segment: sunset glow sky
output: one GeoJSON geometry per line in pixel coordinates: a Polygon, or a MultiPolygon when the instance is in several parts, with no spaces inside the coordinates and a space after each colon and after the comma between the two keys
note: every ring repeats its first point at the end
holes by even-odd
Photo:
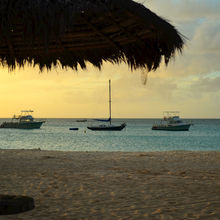
{"type": "Polygon", "coordinates": [[[151,10],[174,25],[187,39],[182,55],[177,55],[175,59],[171,61],[166,68],[163,63],[157,71],[149,73],[147,84],[143,85],[141,70],[131,72],[126,64],[115,65],[107,63],[103,66],[101,71],[89,65],[86,71],[80,70],[76,72],[70,69],[66,70],[59,68],[53,69],[49,72],[45,71],[41,74],[38,68],[34,68],[27,66],[23,69],[17,69],[10,73],[7,68],[0,67],[0,101],[1,105],[0,112],[0,117],[10,117],[14,114],[18,114],[23,109],[34,109],[34,117],[49,118],[81,118],[108,117],[108,80],[112,79],[112,113],[115,118],[161,118],[163,111],[172,110],[180,111],[182,118],[220,118],[220,0],[148,0],[144,1],[138,0],[151,10]]]}

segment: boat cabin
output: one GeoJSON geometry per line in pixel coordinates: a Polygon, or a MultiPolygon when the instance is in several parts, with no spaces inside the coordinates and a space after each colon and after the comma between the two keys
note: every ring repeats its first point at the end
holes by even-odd
{"type": "Polygon", "coordinates": [[[21,115],[16,116],[15,114],[12,119],[13,120],[19,120],[21,122],[33,122],[34,120],[34,119],[30,113],[34,112],[32,111],[34,110],[22,110],[21,113],[21,115]]]}
{"type": "Polygon", "coordinates": [[[177,111],[165,111],[164,113],[163,111],[164,118],[163,116],[163,120],[168,122],[171,123],[182,123],[182,121],[179,116],[179,112],[177,111]]]}

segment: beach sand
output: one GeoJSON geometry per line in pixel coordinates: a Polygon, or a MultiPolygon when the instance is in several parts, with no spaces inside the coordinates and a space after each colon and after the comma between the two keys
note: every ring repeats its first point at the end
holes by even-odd
{"type": "Polygon", "coordinates": [[[35,202],[35,207],[33,210],[14,215],[0,216],[0,219],[96,219],[192,219],[220,219],[220,152],[193,152],[181,151],[159,152],[128,153],[124,152],[67,152],[32,150],[0,150],[0,194],[13,195],[26,195],[34,198],[35,202]]]}

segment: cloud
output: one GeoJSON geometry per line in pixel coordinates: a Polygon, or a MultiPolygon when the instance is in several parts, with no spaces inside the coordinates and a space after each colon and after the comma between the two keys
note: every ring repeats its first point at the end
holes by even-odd
{"type": "Polygon", "coordinates": [[[207,77],[203,77],[198,79],[191,84],[190,89],[193,93],[202,94],[213,93],[213,96],[216,93],[220,92],[220,77],[212,78],[207,77]]]}
{"type": "Polygon", "coordinates": [[[200,54],[203,53],[204,55],[207,54],[213,53],[213,55],[220,55],[220,42],[219,44],[220,38],[220,20],[214,21],[216,20],[211,19],[207,19],[197,28],[191,43],[194,53],[200,54]]]}
{"type": "MultiPolygon", "coordinates": [[[[169,63],[168,68],[161,67],[157,72],[161,77],[164,72],[168,75],[174,78],[183,78],[187,77],[191,75],[210,74],[212,72],[220,71],[220,64],[219,60],[220,54],[220,46],[219,42],[220,36],[220,20],[216,20],[209,18],[205,18],[199,22],[196,20],[190,22],[190,27],[188,27],[187,31],[191,30],[191,36],[186,42],[182,55],[175,58],[174,62],[169,63]]],[[[185,25],[181,27],[184,29],[188,25],[185,25]]],[[[184,30],[182,33],[185,34],[184,30]]]]}
{"type": "Polygon", "coordinates": [[[145,4],[146,7],[155,12],[160,16],[164,17],[176,23],[180,23],[192,20],[204,18],[204,17],[209,18],[213,18],[215,19],[220,18],[220,1],[218,0],[183,0],[165,0],[167,1],[161,0],[148,0],[145,4]]]}

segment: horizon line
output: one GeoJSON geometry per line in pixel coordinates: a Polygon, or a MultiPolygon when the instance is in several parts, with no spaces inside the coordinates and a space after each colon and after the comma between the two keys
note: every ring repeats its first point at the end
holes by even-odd
{"type": "MultiPolygon", "coordinates": [[[[97,118],[101,119],[105,119],[105,117],[101,118],[103,117],[91,117],[93,118],[87,117],[33,117],[35,118],[39,118],[43,119],[41,118],[56,119],[97,119],[97,118]]],[[[148,117],[132,117],[134,118],[130,117],[128,118],[124,117],[122,118],[116,117],[112,118],[113,119],[163,119],[163,117],[150,117],[152,118],[148,117]]],[[[212,117],[208,118],[210,117],[201,118],[183,117],[185,118],[181,117],[183,119],[220,119],[220,117],[218,118],[210,118],[212,117]]],[[[9,119],[12,117],[0,117],[0,119],[9,119]]]]}

